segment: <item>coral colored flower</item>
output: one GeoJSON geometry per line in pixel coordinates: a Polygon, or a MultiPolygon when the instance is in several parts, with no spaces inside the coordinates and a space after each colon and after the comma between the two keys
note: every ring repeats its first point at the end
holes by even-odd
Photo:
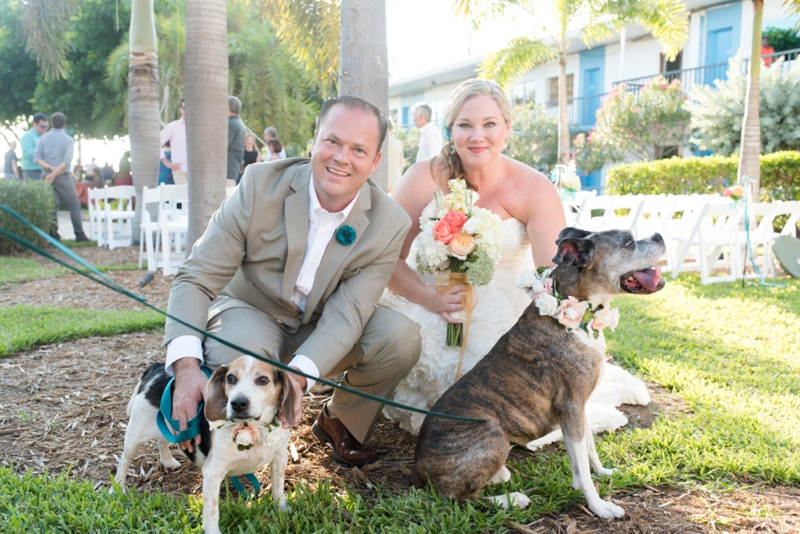
{"type": "Polygon", "coordinates": [[[737,198],[742,196],[744,192],[743,187],[740,185],[735,185],[730,188],[732,196],[737,198]]]}
{"type": "Polygon", "coordinates": [[[467,221],[467,217],[463,212],[454,210],[450,210],[443,220],[447,222],[453,232],[456,233],[460,232],[462,228],[467,221]]]}
{"type": "Polygon", "coordinates": [[[433,230],[435,240],[440,241],[444,243],[448,243],[454,238],[457,233],[453,231],[446,221],[443,219],[437,222],[434,226],[432,230],[433,230]]]}
{"type": "Polygon", "coordinates": [[[723,191],[722,195],[725,197],[730,197],[732,196],[732,192],[730,188],[727,188],[723,191]]]}

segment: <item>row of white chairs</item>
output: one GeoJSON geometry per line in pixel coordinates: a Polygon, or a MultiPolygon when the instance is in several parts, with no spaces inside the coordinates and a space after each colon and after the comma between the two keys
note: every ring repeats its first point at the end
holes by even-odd
{"type": "Polygon", "coordinates": [[[188,187],[184,185],[161,185],[155,188],[144,187],[142,196],[143,208],[139,242],[140,246],[139,263],[140,269],[145,258],[148,271],[154,272],[161,268],[165,277],[175,274],[185,255],[186,237],[188,230],[188,187]]]}
{"type": "Polygon", "coordinates": [[[117,247],[130,246],[132,239],[132,223],[134,216],[134,206],[135,190],[133,186],[106,186],[102,188],[88,188],[88,204],[90,239],[97,241],[98,246],[107,246],[112,250],[117,247]]]}
{"type": "Polygon", "coordinates": [[[759,266],[765,276],[775,277],[775,270],[772,243],[777,235],[794,235],[800,218],[800,201],[785,201],[751,204],[745,232],[743,207],[732,206],[730,199],[716,195],[652,195],[598,196],[587,194],[570,204],[565,203],[565,212],[569,217],[567,224],[589,230],[628,229],[639,239],[657,232],[664,237],[667,248],[667,270],[671,271],[673,278],[683,271],[700,271],[702,284],[720,281],[729,281],[758,275],[755,271],[745,274],[745,267],[759,266]],[[772,230],[775,217],[787,216],[787,221],[779,232],[772,230]],[[712,275],[715,269],[725,269],[724,275],[712,275]],[[750,247],[748,252],[747,245],[748,238],[750,247]]]}

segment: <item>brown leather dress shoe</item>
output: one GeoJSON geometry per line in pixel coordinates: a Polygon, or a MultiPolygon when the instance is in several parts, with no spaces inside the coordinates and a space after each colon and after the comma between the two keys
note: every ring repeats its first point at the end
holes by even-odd
{"type": "Polygon", "coordinates": [[[363,445],[356,440],[338,419],[327,416],[324,406],[311,430],[319,440],[332,444],[334,458],[338,461],[345,464],[359,466],[374,462],[378,458],[374,446],[367,444],[363,445]]]}

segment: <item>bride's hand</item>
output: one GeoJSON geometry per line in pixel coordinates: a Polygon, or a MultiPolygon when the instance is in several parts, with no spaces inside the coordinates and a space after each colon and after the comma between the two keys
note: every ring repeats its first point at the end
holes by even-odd
{"type": "Polygon", "coordinates": [[[466,289],[466,285],[461,284],[439,290],[429,285],[426,299],[423,305],[430,312],[442,315],[445,320],[450,323],[459,323],[463,321],[454,317],[450,314],[461,311],[465,308],[463,301],[463,293],[466,289]]]}

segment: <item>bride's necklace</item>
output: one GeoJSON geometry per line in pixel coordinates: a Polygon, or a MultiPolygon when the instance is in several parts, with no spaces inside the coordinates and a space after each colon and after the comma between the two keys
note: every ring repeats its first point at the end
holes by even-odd
{"type": "Polygon", "coordinates": [[[594,309],[589,301],[580,301],[572,296],[562,296],[556,289],[556,282],[552,276],[553,268],[540,267],[535,271],[525,270],[516,285],[526,291],[538,309],[541,315],[548,316],[565,327],[568,332],[578,329],[582,330],[592,339],[597,339],[602,335],[602,331],[608,327],[613,331],[619,323],[619,310],[614,308],[606,308],[601,305],[594,309]]]}

